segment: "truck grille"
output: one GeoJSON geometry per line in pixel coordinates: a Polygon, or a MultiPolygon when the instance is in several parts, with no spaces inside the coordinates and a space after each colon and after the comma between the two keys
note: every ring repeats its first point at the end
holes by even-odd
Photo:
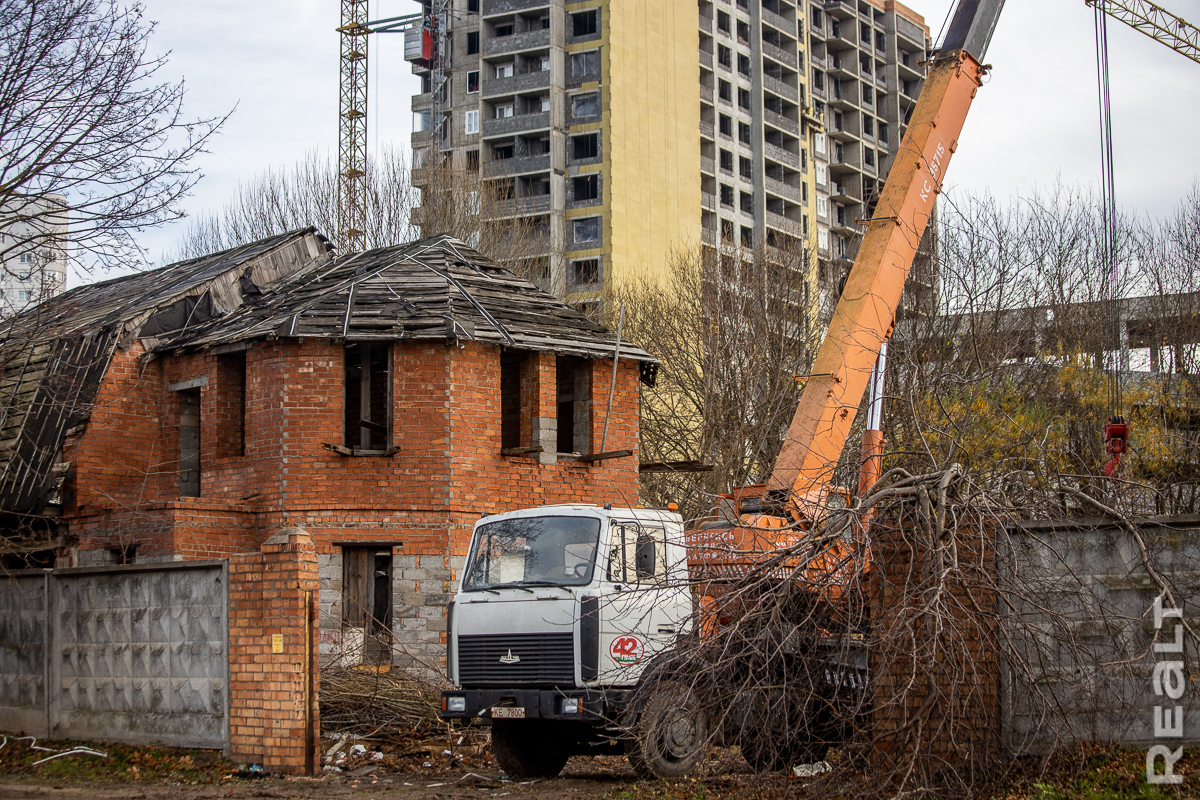
{"type": "Polygon", "coordinates": [[[465,688],[484,686],[574,686],[574,672],[573,633],[517,634],[460,636],[458,640],[458,671],[460,684],[465,688]]]}

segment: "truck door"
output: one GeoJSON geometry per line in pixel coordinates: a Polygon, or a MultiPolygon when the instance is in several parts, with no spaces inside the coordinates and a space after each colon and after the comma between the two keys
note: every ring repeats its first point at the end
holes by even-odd
{"type": "Polygon", "coordinates": [[[635,683],[650,658],[670,646],[689,619],[691,601],[686,579],[686,564],[673,563],[676,548],[669,546],[666,527],[660,523],[613,520],[609,531],[607,553],[601,553],[598,569],[603,575],[598,599],[599,629],[599,679],[605,685],[625,685],[635,683]]]}

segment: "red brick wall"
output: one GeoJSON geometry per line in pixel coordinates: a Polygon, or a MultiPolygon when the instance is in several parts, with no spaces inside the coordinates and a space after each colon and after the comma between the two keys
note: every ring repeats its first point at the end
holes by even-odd
{"type": "Polygon", "coordinates": [[[315,633],[318,586],[317,559],[311,538],[300,528],[283,528],[266,541],[259,552],[233,556],[229,561],[229,629],[230,755],[234,760],[260,764],[269,772],[312,773],[319,762],[318,661],[315,633]],[[273,636],[282,636],[282,652],[274,652],[273,636]]]}

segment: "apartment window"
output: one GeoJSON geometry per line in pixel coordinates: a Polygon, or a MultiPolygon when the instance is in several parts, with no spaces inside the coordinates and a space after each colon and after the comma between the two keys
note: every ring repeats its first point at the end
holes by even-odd
{"type": "Polygon", "coordinates": [[[600,217],[589,217],[588,218],[578,219],[573,221],[573,241],[577,244],[592,243],[599,242],[600,238],[600,217]]]}
{"type": "Polygon", "coordinates": [[[492,150],[492,160],[507,160],[512,158],[514,154],[514,146],[510,142],[509,144],[493,145],[492,150]]]}
{"type": "Polygon", "coordinates": [[[21,253],[19,257],[19,263],[25,264],[34,263],[34,257],[32,253],[21,253]]]}
{"type": "Polygon", "coordinates": [[[734,204],[734,199],[735,191],[732,186],[722,185],[720,187],[720,200],[721,204],[732,208],[734,204]]]}
{"type": "Polygon", "coordinates": [[[754,210],[754,203],[752,194],[742,191],[744,192],[740,192],[740,208],[742,212],[752,214],[754,210]]]}
{"type": "Polygon", "coordinates": [[[873,89],[869,86],[863,84],[862,91],[862,98],[864,103],[868,105],[872,105],[874,100],[874,94],[873,89]]]}
{"type": "Polygon", "coordinates": [[[467,54],[470,55],[478,54],[480,51],[479,34],[476,30],[467,34],[467,54]]]}
{"type": "Polygon", "coordinates": [[[807,148],[803,147],[801,149],[801,170],[806,173],[808,169],[808,161],[807,148]]]}
{"type": "Polygon", "coordinates": [[[360,342],[346,344],[344,350],[344,446],[357,450],[380,451],[387,450],[391,445],[392,396],[391,377],[391,351],[389,343],[360,342]]]}
{"type": "Polygon", "coordinates": [[[572,137],[572,154],[574,159],[579,160],[591,159],[599,157],[599,134],[595,133],[591,133],[572,137]]]}
{"type": "Polygon", "coordinates": [[[175,392],[178,403],[179,437],[179,497],[201,497],[201,388],[192,388],[175,392]]]}
{"type": "Polygon", "coordinates": [[[829,251],[829,231],[823,228],[818,227],[818,246],[821,251],[829,251]]]}
{"type": "Polygon", "coordinates": [[[732,64],[732,49],[724,45],[717,45],[717,59],[720,66],[730,69],[732,64]]]}
{"type": "Polygon", "coordinates": [[[734,156],[732,152],[722,149],[719,154],[721,170],[732,173],[734,168],[734,156]]]}
{"type": "Polygon", "coordinates": [[[730,82],[723,80],[718,80],[718,98],[727,102],[732,102],[732,85],[730,82]]]}
{"type": "Polygon", "coordinates": [[[572,98],[572,110],[574,118],[580,118],[594,116],[599,113],[599,96],[595,93],[588,93],[590,94],[577,95],[572,98]]]}
{"type": "Polygon", "coordinates": [[[822,133],[816,133],[814,136],[814,147],[817,152],[822,154],[826,153],[826,134],[822,133]]]}
{"type": "MultiPolygon", "coordinates": [[[[19,302],[26,302],[32,300],[32,293],[27,290],[18,290],[17,294],[19,302]]],[[[0,292],[0,297],[4,296],[0,292]]]]}
{"type": "Polygon", "coordinates": [[[722,114],[719,117],[719,132],[723,135],[732,137],[732,117],[722,114]]]}
{"type": "Polygon", "coordinates": [[[599,32],[599,9],[593,9],[585,11],[571,14],[572,28],[572,34],[577,37],[593,35],[599,32]]]}
{"type": "Polygon", "coordinates": [[[599,51],[595,50],[581,53],[573,53],[571,56],[571,65],[573,78],[585,78],[598,75],[599,71],[599,51]]]}
{"type": "Polygon", "coordinates": [[[751,73],[751,64],[750,57],[747,55],[738,53],[738,72],[744,75],[749,76],[751,73]]]}
{"type": "Polygon", "coordinates": [[[750,123],[740,122],[738,124],[739,133],[738,137],[741,142],[745,144],[751,144],[751,127],[750,123]]]}
{"type": "Polygon", "coordinates": [[[523,415],[522,378],[523,367],[528,354],[522,351],[502,350],[500,357],[501,449],[517,448],[522,446],[521,436],[523,415]]]}
{"type": "Polygon", "coordinates": [[[550,153],[550,141],[549,137],[544,137],[531,141],[529,144],[531,155],[544,155],[550,153]]]}
{"type": "Polygon", "coordinates": [[[817,213],[819,217],[827,218],[829,214],[829,208],[828,199],[818,195],[817,202],[817,213]]]}
{"type": "Polygon", "coordinates": [[[342,547],[342,572],[343,646],[350,652],[361,650],[361,659],[369,663],[391,663],[392,589],[392,547],[367,547],[342,547]]]}
{"type": "Polygon", "coordinates": [[[464,132],[468,135],[479,134],[479,110],[470,110],[465,113],[464,132]]]}
{"type": "Polygon", "coordinates": [[[884,122],[880,122],[878,127],[879,129],[879,133],[878,138],[881,143],[887,144],[889,140],[889,133],[888,124],[884,122]]]}
{"type": "Polygon", "coordinates": [[[801,188],[802,202],[807,205],[809,201],[809,190],[807,181],[801,184],[801,188]]]}
{"type": "Polygon", "coordinates": [[[816,181],[818,185],[825,186],[828,181],[828,169],[826,165],[821,164],[817,164],[815,169],[816,175],[816,181]]]}
{"type": "Polygon", "coordinates": [[[549,95],[542,95],[536,102],[535,108],[540,112],[544,113],[551,111],[551,99],[549,95]]]}
{"type": "Polygon", "coordinates": [[[514,33],[514,26],[511,22],[504,24],[497,24],[494,28],[494,35],[498,38],[512,36],[514,33]]]}
{"type": "Polygon", "coordinates": [[[225,458],[245,456],[245,430],[246,356],[243,352],[218,356],[215,393],[216,435],[215,449],[218,456],[225,458]]]}
{"type": "Polygon", "coordinates": [[[600,283],[600,259],[593,258],[574,261],[569,263],[569,281],[574,286],[590,286],[600,283]]]}
{"type": "Polygon", "coordinates": [[[826,86],[825,73],[820,71],[814,70],[812,80],[815,90],[824,92],[826,86]]]}
{"type": "Polygon", "coordinates": [[[753,163],[751,159],[744,157],[739,157],[739,165],[740,175],[745,179],[752,180],[753,174],[753,163]]]}
{"type": "Polygon", "coordinates": [[[466,83],[467,81],[467,93],[475,93],[479,92],[479,71],[477,70],[467,71],[466,83]]]}
{"type": "Polygon", "coordinates": [[[753,230],[751,227],[743,226],[741,228],[741,246],[749,248],[754,246],[754,237],[753,230]]]}
{"type": "Polygon", "coordinates": [[[738,92],[738,106],[743,109],[750,110],[751,106],[751,93],[749,89],[739,87],[738,92]]]}
{"type": "Polygon", "coordinates": [[[597,200],[599,197],[599,176],[594,174],[574,178],[572,181],[572,188],[573,198],[576,202],[597,200]]]}
{"type": "Polygon", "coordinates": [[[495,106],[494,109],[494,119],[501,119],[512,118],[514,115],[514,107],[513,103],[508,103],[495,106]]]}
{"type": "Polygon", "coordinates": [[[479,14],[479,0],[468,0],[467,7],[468,13],[472,13],[479,14]]]}
{"type": "Polygon", "coordinates": [[[864,148],[863,151],[864,161],[867,166],[874,167],[876,163],[875,152],[872,148],[864,148]]]}
{"type": "Polygon", "coordinates": [[[746,42],[750,42],[750,26],[748,22],[739,20],[737,23],[737,38],[741,41],[746,42]]]}
{"type": "Polygon", "coordinates": [[[803,222],[802,231],[803,231],[803,235],[806,239],[810,234],[810,223],[809,216],[805,213],[802,218],[803,222]]]}
{"type": "Polygon", "coordinates": [[[590,398],[590,363],[584,359],[560,356],[556,358],[557,384],[557,452],[586,454],[590,451],[589,420],[590,398]]]}
{"type": "Polygon", "coordinates": [[[731,20],[730,15],[726,12],[718,11],[717,16],[717,26],[719,30],[727,34],[731,33],[731,20]]]}
{"type": "MultiPolygon", "coordinates": [[[[478,171],[480,164],[480,155],[478,150],[471,150],[466,152],[466,166],[469,171],[478,171]]],[[[476,112],[476,118],[478,118],[478,113],[476,112]]]]}
{"type": "Polygon", "coordinates": [[[511,78],[514,73],[514,65],[511,61],[506,63],[498,64],[494,66],[494,77],[497,79],[511,78]]]}
{"type": "Polygon", "coordinates": [[[541,56],[538,62],[539,71],[545,72],[550,71],[551,65],[551,60],[549,56],[541,56]]]}
{"type": "Polygon", "coordinates": [[[874,120],[872,117],[864,115],[862,122],[863,132],[864,136],[874,136],[874,120]]]}

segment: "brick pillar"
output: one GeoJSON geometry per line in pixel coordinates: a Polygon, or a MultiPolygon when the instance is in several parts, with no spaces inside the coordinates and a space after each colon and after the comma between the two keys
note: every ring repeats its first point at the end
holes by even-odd
{"type": "Polygon", "coordinates": [[[268,772],[313,773],[318,766],[319,726],[317,703],[319,674],[316,629],[318,594],[318,561],[312,540],[302,528],[284,527],[269,538],[259,552],[232,556],[229,561],[229,674],[230,714],[229,758],[262,765],[268,772]]]}
{"type": "Polygon", "coordinates": [[[959,518],[957,528],[944,531],[940,540],[910,505],[898,513],[881,515],[872,524],[872,567],[869,583],[872,636],[871,661],[875,753],[886,764],[906,766],[915,758],[921,771],[935,772],[948,766],[984,768],[999,755],[999,670],[997,658],[997,609],[994,532],[978,519],[959,518]]]}
{"type": "Polygon", "coordinates": [[[537,352],[530,354],[524,361],[522,367],[522,403],[526,405],[528,410],[523,410],[523,417],[529,418],[530,432],[529,440],[525,438],[525,423],[523,422],[522,441],[529,441],[532,446],[541,446],[544,450],[536,456],[539,464],[557,464],[557,405],[556,358],[553,353],[537,352]]]}

